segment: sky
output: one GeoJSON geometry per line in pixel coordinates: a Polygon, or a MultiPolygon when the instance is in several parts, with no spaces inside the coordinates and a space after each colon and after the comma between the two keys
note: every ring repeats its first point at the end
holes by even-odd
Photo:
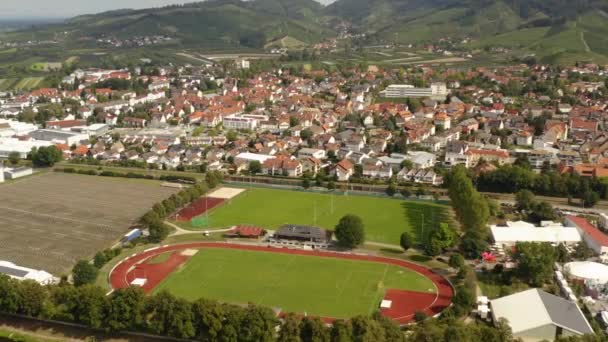
{"type": "MultiPolygon", "coordinates": [[[[0,0],[0,18],[5,19],[44,18],[67,18],[83,14],[88,14],[117,9],[131,8],[135,9],[142,8],[158,7],[173,4],[181,4],[194,1],[190,0],[0,0]]],[[[334,0],[317,0],[323,3],[328,3],[334,0]]]]}

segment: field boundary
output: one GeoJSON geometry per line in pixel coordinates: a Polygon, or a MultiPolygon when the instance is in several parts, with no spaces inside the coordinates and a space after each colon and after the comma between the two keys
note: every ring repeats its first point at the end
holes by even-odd
{"type": "MultiPolygon", "coordinates": [[[[403,260],[379,256],[328,251],[309,251],[276,247],[217,242],[198,242],[163,246],[132,255],[119,262],[111,271],[108,278],[112,289],[118,289],[130,286],[131,281],[138,276],[137,271],[143,269],[144,262],[157,255],[171,251],[178,251],[188,249],[216,248],[278,253],[285,254],[347,259],[390,264],[408,269],[424,276],[432,281],[436,289],[436,294],[411,291],[404,291],[396,290],[390,292],[391,298],[400,304],[407,303],[411,306],[408,310],[398,307],[382,310],[382,313],[402,324],[410,323],[413,319],[414,313],[418,311],[424,312],[428,316],[435,316],[449,306],[454,295],[454,290],[450,282],[445,278],[429,268],[403,260]],[[412,292],[426,298],[424,304],[416,306],[412,292]]],[[[172,273],[177,268],[185,263],[188,258],[180,257],[174,253],[168,263],[152,265],[151,272],[142,271],[148,280],[143,287],[145,292],[149,293],[172,273]],[[147,278],[147,274],[153,275],[147,278]]],[[[322,317],[323,321],[330,322],[335,318],[327,317],[322,317]]]]}

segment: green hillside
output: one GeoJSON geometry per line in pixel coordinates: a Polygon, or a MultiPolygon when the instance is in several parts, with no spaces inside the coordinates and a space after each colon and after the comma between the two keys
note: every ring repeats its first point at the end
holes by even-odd
{"type": "Polygon", "coordinates": [[[369,33],[371,41],[394,41],[400,43],[434,42],[443,37],[460,38],[469,37],[475,39],[470,47],[479,48],[491,46],[507,47],[535,54],[544,61],[554,63],[560,62],[569,63],[579,60],[586,60],[604,62],[608,60],[608,0],[502,0],[496,1],[484,0],[339,0],[325,9],[328,15],[341,16],[349,20],[360,30],[369,33]]]}
{"type": "Polygon", "coordinates": [[[314,0],[257,0],[251,1],[229,0],[211,0],[204,2],[142,10],[123,10],[76,17],[63,24],[43,27],[16,33],[25,36],[42,36],[51,32],[70,32],[70,40],[106,38],[130,38],[141,36],[165,35],[177,39],[182,46],[211,47],[223,46],[234,47],[262,48],[266,43],[288,36],[307,44],[314,43],[336,33],[320,24],[319,17],[323,7],[314,0]]]}

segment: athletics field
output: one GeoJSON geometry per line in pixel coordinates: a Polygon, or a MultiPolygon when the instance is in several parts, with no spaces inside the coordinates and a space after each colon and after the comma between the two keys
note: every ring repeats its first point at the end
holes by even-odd
{"type": "Polygon", "coordinates": [[[191,243],[180,245],[165,246],[147,251],[124,260],[109,274],[112,288],[124,288],[136,279],[146,279],[144,290],[149,293],[166,290],[175,295],[190,300],[205,298],[236,304],[254,303],[273,308],[279,313],[294,312],[322,317],[327,320],[350,317],[360,314],[369,314],[379,309],[380,302],[384,299],[392,301],[392,307],[381,310],[383,314],[401,323],[409,323],[417,310],[432,316],[444,309],[451,301],[453,290],[445,279],[424,267],[401,260],[372,256],[316,251],[309,251],[220,243],[191,243]]]}

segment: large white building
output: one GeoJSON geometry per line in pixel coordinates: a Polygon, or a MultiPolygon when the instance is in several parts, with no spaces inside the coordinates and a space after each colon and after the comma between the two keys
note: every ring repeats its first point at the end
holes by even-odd
{"type": "Polygon", "coordinates": [[[224,129],[244,129],[251,130],[255,129],[258,125],[258,121],[256,118],[246,117],[234,115],[223,117],[222,122],[224,129]]]}
{"type": "Polygon", "coordinates": [[[396,84],[390,85],[384,90],[380,93],[382,97],[391,98],[405,98],[409,97],[413,98],[424,97],[429,97],[435,99],[444,99],[448,95],[448,91],[447,87],[445,83],[437,82],[439,83],[432,83],[429,88],[417,88],[412,85],[406,84],[396,84]]]}
{"type": "Polygon", "coordinates": [[[27,158],[27,154],[35,147],[36,148],[44,147],[53,145],[53,143],[48,141],[40,141],[36,140],[24,141],[14,138],[0,138],[0,158],[7,158],[11,152],[18,152],[21,158],[23,159],[27,158]]]}
{"type": "Polygon", "coordinates": [[[538,227],[530,223],[522,221],[508,221],[505,226],[490,225],[490,228],[496,245],[503,246],[511,246],[519,242],[546,242],[556,244],[562,243],[567,245],[578,244],[581,240],[581,236],[575,227],[568,227],[564,226],[560,223],[545,221],[541,222],[541,226],[538,227]]]}
{"type": "Polygon", "coordinates": [[[45,271],[32,269],[15,265],[14,263],[6,261],[0,261],[0,274],[4,274],[14,279],[21,280],[32,280],[37,282],[42,285],[48,285],[56,283],[60,280],[49,273],[45,271]]]}
{"type": "Polygon", "coordinates": [[[580,336],[586,334],[594,334],[593,330],[582,312],[576,303],[548,293],[538,289],[531,289],[494,300],[490,302],[493,321],[497,322],[501,319],[506,319],[512,330],[513,338],[519,338],[526,342],[547,341],[553,341],[557,337],[580,336]]]}

